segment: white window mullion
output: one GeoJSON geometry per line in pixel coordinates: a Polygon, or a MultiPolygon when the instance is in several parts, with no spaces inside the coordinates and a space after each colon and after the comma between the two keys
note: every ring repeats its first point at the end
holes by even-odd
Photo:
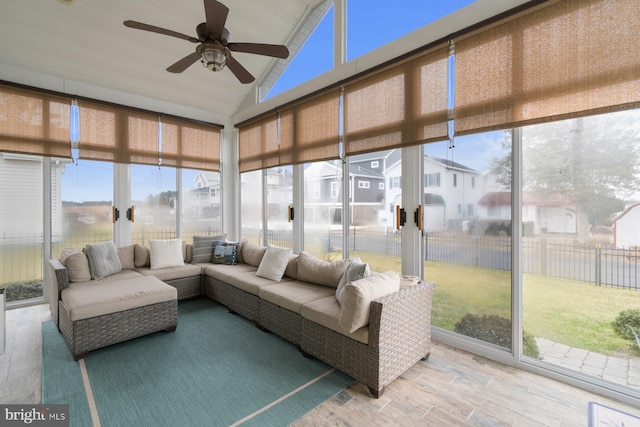
{"type": "Polygon", "coordinates": [[[119,219],[113,223],[113,232],[114,240],[117,246],[125,246],[131,244],[131,237],[132,230],[131,223],[127,218],[127,211],[131,206],[130,171],[130,165],[118,163],[114,163],[113,175],[114,183],[114,206],[119,212],[119,219]]]}

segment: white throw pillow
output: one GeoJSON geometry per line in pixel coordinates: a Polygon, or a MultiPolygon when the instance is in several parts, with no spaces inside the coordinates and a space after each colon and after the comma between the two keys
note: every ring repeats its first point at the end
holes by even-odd
{"type": "Polygon", "coordinates": [[[348,332],[353,332],[369,324],[371,302],[376,299],[395,292],[399,290],[400,279],[399,274],[393,271],[386,271],[382,273],[373,273],[371,276],[348,283],[345,287],[343,295],[343,301],[338,321],[341,327],[348,332]]]}
{"type": "Polygon", "coordinates": [[[292,248],[284,248],[273,246],[268,246],[256,272],[257,276],[269,279],[276,282],[280,282],[284,274],[288,264],[289,258],[292,252],[292,248]]]}
{"type": "Polygon", "coordinates": [[[184,264],[182,245],[182,241],[179,239],[172,239],[168,240],[150,240],[150,269],[157,269],[171,267],[183,266],[184,264]]]}

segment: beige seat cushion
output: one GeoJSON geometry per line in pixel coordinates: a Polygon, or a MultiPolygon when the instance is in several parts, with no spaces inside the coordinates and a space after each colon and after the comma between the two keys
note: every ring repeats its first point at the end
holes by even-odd
{"type": "Polygon", "coordinates": [[[340,305],[334,296],[329,296],[304,304],[301,308],[300,314],[306,319],[365,344],[368,344],[369,332],[369,326],[362,327],[351,333],[344,330],[339,323],[340,305]]]}
{"type": "Polygon", "coordinates": [[[330,296],[335,295],[335,290],[329,287],[296,281],[286,282],[260,288],[259,294],[260,298],[279,306],[299,314],[303,304],[330,296]]]}
{"type": "Polygon", "coordinates": [[[135,278],[103,282],[87,282],[80,286],[71,287],[62,291],[61,298],[71,320],[75,321],[123,311],[140,307],[169,301],[177,299],[177,289],[152,276],[140,276],[135,278]]]}
{"type": "MultiPolygon", "coordinates": [[[[254,295],[258,296],[260,288],[278,283],[268,279],[256,276],[255,272],[238,273],[237,275],[229,276],[225,279],[223,281],[237,288],[254,295]]],[[[293,280],[284,276],[280,283],[284,283],[293,280]]]]}
{"type": "Polygon", "coordinates": [[[202,271],[202,266],[199,265],[186,264],[182,266],[161,268],[162,269],[150,269],[149,267],[139,268],[135,270],[145,276],[153,276],[163,281],[185,278],[200,275],[202,271]]]}
{"type": "Polygon", "coordinates": [[[203,274],[213,277],[219,280],[224,282],[229,283],[229,279],[239,274],[243,274],[249,272],[256,273],[257,268],[251,265],[247,264],[225,265],[227,264],[213,264],[199,264],[203,266],[203,274]]]}

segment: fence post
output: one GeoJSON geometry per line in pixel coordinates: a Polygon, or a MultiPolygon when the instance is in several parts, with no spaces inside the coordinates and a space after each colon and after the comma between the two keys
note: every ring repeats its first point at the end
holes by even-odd
{"type": "Polygon", "coordinates": [[[595,248],[595,282],[596,286],[601,286],[602,282],[601,275],[602,268],[601,264],[602,258],[602,252],[601,248],[599,244],[597,244],[595,248]]]}
{"type": "Polygon", "coordinates": [[[546,275],[546,270],[547,250],[546,239],[544,238],[540,240],[541,248],[540,254],[541,258],[540,263],[541,261],[541,272],[540,274],[544,276],[546,275]]]}

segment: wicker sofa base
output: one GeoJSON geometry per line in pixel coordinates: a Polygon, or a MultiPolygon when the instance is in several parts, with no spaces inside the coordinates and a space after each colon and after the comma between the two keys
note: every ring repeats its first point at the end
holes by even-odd
{"type": "Polygon", "coordinates": [[[280,336],[290,342],[297,345],[301,344],[303,335],[302,322],[303,318],[298,314],[269,302],[264,300],[259,300],[259,322],[260,326],[280,336]]]}
{"type": "Polygon", "coordinates": [[[202,295],[202,288],[201,284],[202,280],[202,276],[200,275],[178,279],[168,280],[164,282],[178,289],[177,290],[177,296],[178,300],[188,299],[189,298],[198,297],[202,295]]]}
{"type": "Polygon", "coordinates": [[[317,358],[354,378],[366,386],[374,397],[381,396],[386,386],[420,360],[428,358],[431,350],[431,313],[432,301],[435,285],[430,282],[422,282],[414,287],[406,288],[372,302],[369,329],[369,342],[365,344],[307,319],[296,313],[276,305],[210,276],[205,275],[203,289],[204,295],[228,307],[230,311],[236,312],[253,321],[261,328],[268,330],[297,345],[303,353],[317,358]]]}
{"type": "Polygon", "coordinates": [[[259,297],[248,292],[242,290],[208,275],[204,275],[203,293],[210,298],[224,305],[232,312],[239,314],[248,319],[259,324],[259,297]]]}
{"type": "Polygon", "coordinates": [[[177,326],[178,308],[177,300],[165,302],[81,320],[71,321],[62,301],[59,301],[59,328],[73,355],[75,360],[83,358],[89,351],[104,347],[163,330],[174,332],[177,326]]]}

